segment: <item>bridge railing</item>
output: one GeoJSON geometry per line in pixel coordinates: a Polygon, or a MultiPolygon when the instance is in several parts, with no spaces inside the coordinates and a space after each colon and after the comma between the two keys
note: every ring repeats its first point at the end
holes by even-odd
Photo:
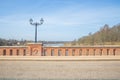
{"type": "Polygon", "coordinates": [[[82,47],[84,48],[80,47],[68,47],[70,48],[66,47],[46,47],[44,48],[43,49],[43,56],[113,56],[120,55],[120,48],[118,47],[82,47]]]}
{"type": "Polygon", "coordinates": [[[0,56],[26,56],[28,51],[27,52],[27,47],[25,46],[4,46],[0,47],[0,56]]]}
{"type": "Polygon", "coordinates": [[[37,44],[31,44],[33,45],[23,46],[1,46],[0,49],[0,56],[116,56],[120,55],[120,47],[47,47],[37,44]],[[38,51],[35,51],[36,50],[38,51]]]}

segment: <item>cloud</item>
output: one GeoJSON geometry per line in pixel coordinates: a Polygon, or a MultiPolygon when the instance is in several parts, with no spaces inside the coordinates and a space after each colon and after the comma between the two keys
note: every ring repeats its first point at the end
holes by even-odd
{"type": "Polygon", "coordinates": [[[90,8],[84,8],[86,7],[82,8],[77,6],[78,7],[70,8],[72,7],[67,8],[69,7],[62,9],[64,10],[57,10],[59,11],[55,13],[55,14],[47,16],[46,18],[45,16],[46,20],[46,24],[50,25],[54,25],[69,26],[74,26],[93,24],[101,23],[106,22],[104,23],[108,22],[109,25],[109,21],[116,18],[119,18],[120,17],[119,13],[120,14],[119,8],[120,10],[120,8],[112,7],[108,7],[104,8],[104,7],[98,9],[96,8],[88,9],[90,8]]]}
{"type": "Polygon", "coordinates": [[[113,6],[101,7],[94,7],[93,9],[93,5],[91,8],[89,5],[87,6],[83,4],[82,5],[78,4],[71,4],[73,5],[69,5],[62,7],[63,6],[58,6],[62,8],[56,8],[54,12],[54,10],[50,11],[50,10],[43,11],[41,14],[40,11],[36,11],[35,13],[23,13],[25,12],[10,14],[11,15],[1,16],[0,14],[0,32],[1,32],[0,36],[12,36],[17,39],[20,38],[34,39],[34,27],[29,24],[29,19],[32,18],[34,19],[34,22],[39,21],[41,17],[43,17],[45,22],[44,23],[42,26],[43,27],[38,28],[38,34],[39,39],[46,40],[73,40],[73,39],[78,37],[78,38],[89,33],[90,32],[94,32],[98,30],[99,28],[105,24],[108,24],[113,25],[119,23],[120,19],[120,7],[113,6]],[[5,34],[4,34],[5,32],[9,32],[5,34]],[[18,35],[15,35],[16,34],[18,35]]]}

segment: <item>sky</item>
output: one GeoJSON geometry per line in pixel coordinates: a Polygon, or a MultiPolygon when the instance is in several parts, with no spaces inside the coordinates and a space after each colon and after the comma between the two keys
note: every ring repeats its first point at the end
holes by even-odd
{"type": "Polygon", "coordinates": [[[21,40],[21,39],[26,40],[34,40],[35,26],[31,25],[30,26],[29,19],[32,18],[33,20],[33,22],[40,22],[41,17],[42,19],[43,17],[44,21],[43,25],[38,26],[38,40],[53,41],[70,41],[75,39],[79,39],[80,37],[88,35],[90,32],[93,33],[97,31],[103,26],[106,24],[108,24],[111,28],[114,24],[115,25],[120,23],[120,0],[0,0],[0,38],[10,39],[14,39],[21,40]]]}

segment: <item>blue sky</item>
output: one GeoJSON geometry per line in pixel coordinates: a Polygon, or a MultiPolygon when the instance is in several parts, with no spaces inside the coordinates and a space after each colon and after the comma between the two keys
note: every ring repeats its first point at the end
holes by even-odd
{"type": "Polygon", "coordinates": [[[111,26],[110,27],[116,24],[120,23],[120,0],[0,0],[0,36],[1,38],[10,39],[15,39],[22,40],[20,39],[34,40],[34,26],[31,26],[29,23],[29,19],[32,18],[33,18],[34,22],[38,22],[41,18],[41,16],[44,20],[44,24],[38,27],[38,40],[43,40],[56,41],[56,40],[60,41],[60,40],[64,41],[68,41],[72,40],[77,39],[83,36],[88,35],[88,33],[92,32],[93,33],[97,31],[105,24],[109,24],[111,26]]]}

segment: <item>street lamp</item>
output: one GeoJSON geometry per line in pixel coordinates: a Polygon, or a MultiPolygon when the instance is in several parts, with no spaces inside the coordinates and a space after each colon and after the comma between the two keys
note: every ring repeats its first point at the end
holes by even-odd
{"type": "Polygon", "coordinates": [[[42,25],[44,21],[42,17],[39,24],[38,22],[33,23],[33,19],[31,19],[29,20],[30,24],[35,26],[35,43],[37,43],[37,26],[42,25]]]}

